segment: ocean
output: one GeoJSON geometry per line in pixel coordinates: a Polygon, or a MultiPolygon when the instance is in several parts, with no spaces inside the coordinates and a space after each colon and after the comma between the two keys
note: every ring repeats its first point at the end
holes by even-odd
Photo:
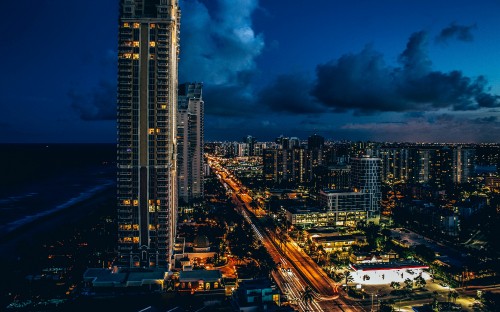
{"type": "Polygon", "coordinates": [[[68,209],[93,197],[102,192],[114,187],[116,183],[116,148],[114,144],[0,144],[1,173],[0,178],[0,237],[5,237],[26,225],[41,222],[46,217],[59,211],[68,209]]]}

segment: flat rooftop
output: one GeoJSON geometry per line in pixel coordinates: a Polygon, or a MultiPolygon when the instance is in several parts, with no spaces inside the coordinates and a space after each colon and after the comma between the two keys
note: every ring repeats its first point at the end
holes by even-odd
{"type": "Polygon", "coordinates": [[[351,264],[350,266],[357,271],[368,271],[391,270],[424,269],[430,268],[428,266],[414,260],[404,260],[406,261],[401,261],[381,263],[373,263],[351,264]]]}

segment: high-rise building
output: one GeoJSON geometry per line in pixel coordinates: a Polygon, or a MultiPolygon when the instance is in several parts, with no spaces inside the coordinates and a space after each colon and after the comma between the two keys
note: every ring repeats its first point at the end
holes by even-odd
{"type": "Polygon", "coordinates": [[[351,181],[354,191],[369,194],[367,200],[369,201],[367,207],[370,217],[379,213],[380,207],[380,203],[382,195],[381,190],[381,175],[382,171],[381,164],[381,159],[367,156],[355,158],[350,159],[352,178],[351,176],[351,181]]]}
{"type": "Polygon", "coordinates": [[[177,171],[176,160],[178,63],[180,11],[177,0],[120,0],[118,53],[118,92],[117,96],[118,114],[117,172],[118,242],[119,262],[123,265],[147,267],[170,267],[176,232],[177,214],[177,171]]]}
{"type": "Polygon", "coordinates": [[[242,142],[248,144],[248,156],[255,156],[255,144],[257,143],[256,138],[255,138],[249,134],[248,136],[243,138],[242,142]]]}
{"type": "Polygon", "coordinates": [[[178,191],[180,199],[189,204],[195,199],[203,196],[203,148],[204,142],[203,138],[204,122],[204,103],[202,97],[202,83],[186,83],[179,85],[178,109],[178,157],[177,161],[178,169],[178,191]]]}
{"type": "Polygon", "coordinates": [[[473,177],[474,173],[475,163],[474,159],[475,157],[475,150],[471,148],[465,148],[461,146],[457,146],[453,151],[453,183],[466,183],[469,179],[473,177]]]}

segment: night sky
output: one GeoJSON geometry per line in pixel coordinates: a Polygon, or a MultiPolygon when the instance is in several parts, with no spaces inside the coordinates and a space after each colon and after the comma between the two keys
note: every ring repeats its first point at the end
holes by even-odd
{"type": "MultiPolygon", "coordinates": [[[[324,0],[180,0],[182,12],[179,81],[203,81],[204,87],[206,140],[240,140],[243,136],[252,135],[262,142],[281,135],[305,138],[315,132],[333,140],[407,141],[443,142],[500,142],[500,1],[425,0],[413,1],[389,0],[342,1],[324,0]]],[[[118,0],[40,0],[36,1],[8,1],[2,4],[0,24],[2,30],[0,92],[0,142],[115,142],[117,34],[118,0]]]]}

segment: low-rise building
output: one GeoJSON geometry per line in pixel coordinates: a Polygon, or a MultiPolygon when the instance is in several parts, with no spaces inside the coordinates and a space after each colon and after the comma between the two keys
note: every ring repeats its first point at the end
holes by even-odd
{"type": "Polygon", "coordinates": [[[142,268],[123,268],[113,267],[112,269],[104,268],[90,268],[86,270],[83,276],[83,279],[86,285],[96,291],[103,291],[111,289],[132,287],[143,288],[151,290],[163,290],[165,281],[167,277],[167,273],[164,269],[142,268]]]}
{"type": "Polygon", "coordinates": [[[192,293],[197,292],[202,292],[213,291],[218,292],[225,293],[225,287],[222,278],[222,274],[220,270],[192,270],[190,271],[183,271],[179,272],[179,276],[178,283],[176,283],[175,288],[179,291],[188,291],[192,293]]]}
{"type": "Polygon", "coordinates": [[[387,263],[393,261],[395,261],[399,259],[399,255],[395,252],[391,251],[392,252],[382,253],[357,252],[352,252],[349,258],[350,263],[354,264],[371,263],[387,263]]]}
{"type": "Polygon", "coordinates": [[[342,226],[355,227],[358,222],[366,222],[367,218],[367,211],[328,211],[323,209],[317,208],[293,207],[289,207],[285,209],[287,221],[292,225],[304,228],[308,228],[320,226],[342,226]]]}
{"type": "Polygon", "coordinates": [[[280,291],[273,285],[269,279],[259,279],[255,280],[247,280],[239,282],[238,289],[233,294],[233,300],[239,312],[248,312],[268,310],[272,310],[272,307],[276,307],[280,305],[280,291]]]}

